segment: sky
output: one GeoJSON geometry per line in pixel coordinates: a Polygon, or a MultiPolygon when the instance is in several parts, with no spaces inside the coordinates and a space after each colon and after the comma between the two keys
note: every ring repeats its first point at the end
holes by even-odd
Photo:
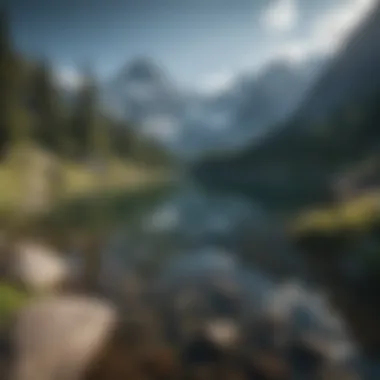
{"type": "Polygon", "coordinates": [[[175,83],[187,87],[212,92],[227,86],[240,71],[259,70],[272,60],[281,57],[298,63],[315,55],[334,53],[351,29],[364,17],[376,0],[10,0],[10,11],[13,35],[18,48],[32,58],[48,58],[52,61],[62,83],[73,87],[78,81],[77,67],[90,64],[102,81],[111,78],[126,64],[137,57],[150,57],[164,68],[175,83]]]}

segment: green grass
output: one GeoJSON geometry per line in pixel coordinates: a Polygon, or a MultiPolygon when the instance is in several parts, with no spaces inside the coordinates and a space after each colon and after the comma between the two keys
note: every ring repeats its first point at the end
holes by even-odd
{"type": "Polygon", "coordinates": [[[328,208],[323,208],[309,211],[297,216],[291,224],[291,229],[293,233],[300,235],[315,232],[330,232],[346,230],[356,231],[368,228],[376,224],[380,223],[380,191],[374,191],[341,203],[335,205],[328,208]]]}
{"type": "MultiPolygon", "coordinates": [[[[108,161],[108,168],[106,174],[100,178],[85,165],[76,163],[71,161],[59,162],[62,179],[62,187],[59,191],[60,195],[60,202],[65,204],[69,201],[75,199],[80,199],[90,196],[100,190],[106,193],[111,193],[123,191],[132,191],[158,183],[164,182],[168,179],[169,175],[165,170],[155,169],[139,165],[131,161],[127,162],[122,161],[116,158],[113,158],[108,161]]],[[[0,165],[0,216],[7,217],[18,210],[23,199],[27,198],[30,190],[27,183],[23,178],[22,170],[26,170],[22,165],[16,166],[14,160],[8,159],[0,165]]],[[[28,154],[33,155],[41,153],[42,151],[33,147],[28,154]]]]}
{"type": "MultiPolygon", "coordinates": [[[[10,159],[0,164],[0,229],[14,237],[27,236],[38,238],[63,248],[74,239],[85,239],[104,234],[121,224],[133,222],[146,208],[150,207],[167,194],[173,186],[173,179],[172,174],[169,170],[153,168],[146,165],[142,166],[132,161],[126,162],[113,158],[108,161],[108,171],[101,178],[96,176],[86,165],[68,161],[59,163],[63,177],[63,187],[58,188],[59,198],[48,206],[42,213],[26,213],[20,210],[20,200],[28,196],[29,189],[19,181],[16,174],[21,175],[14,169],[22,169],[22,165],[15,165],[15,161],[10,159]]],[[[31,153],[38,154],[41,150],[33,148],[31,153]]]]}
{"type": "Polygon", "coordinates": [[[6,283],[0,283],[0,327],[3,326],[11,320],[12,316],[30,300],[30,296],[23,292],[15,288],[11,285],[6,283]]]}
{"type": "Polygon", "coordinates": [[[57,222],[57,227],[62,228],[76,229],[80,228],[85,229],[90,229],[98,226],[102,228],[111,227],[120,222],[124,222],[135,217],[151,207],[164,197],[172,190],[173,186],[171,183],[158,183],[126,189],[124,188],[114,190],[104,194],[100,198],[91,193],[87,194],[67,200],[59,205],[48,214],[39,219],[45,226],[52,226],[57,222]]]}

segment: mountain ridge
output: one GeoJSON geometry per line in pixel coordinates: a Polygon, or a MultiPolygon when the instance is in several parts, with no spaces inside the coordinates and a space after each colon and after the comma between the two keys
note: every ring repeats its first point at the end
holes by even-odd
{"type": "Polygon", "coordinates": [[[197,178],[206,183],[214,182],[215,186],[223,186],[226,181],[230,187],[245,188],[253,194],[266,196],[270,193],[277,198],[286,199],[303,197],[312,203],[329,201],[331,179],[345,169],[379,149],[380,143],[378,102],[380,101],[380,76],[377,69],[380,63],[380,50],[377,43],[380,38],[380,2],[374,10],[357,28],[337,54],[327,66],[293,115],[286,121],[272,128],[268,134],[245,149],[226,158],[220,157],[211,157],[194,165],[194,172],[197,178]],[[217,175],[227,172],[240,172],[240,178],[228,179],[224,173],[222,181],[217,175]]]}
{"type": "Polygon", "coordinates": [[[122,118],[129,118],[143,130],[159,139],[180,156],[196,157],[209,150],[233,148],[243,144],[249,139],[254,139],[260,130],[270,128],[275,121],[285,118],[300,100],[304,91],[310,86],[310,75],[305,75],[300,67],[290,64],[284,60],[275,60],[259,74],[241,73],[229,89],[217,94],[205,95],[195,92],[189,92],[178,87],[158,64],[151,59],[140,57],[121,68],[117,74],[103,86],[104,100],[111,110],[122,118]],[[292,83],[291,88],[284,98],[282,87],[275,84],[279,80],[283,83],[292,83]],[[260,110],[260,115],[245,110],[251,110],[250,101],[256,104],[256,110],[260,110]],[[266,92],[267,102],[263,105],[260,100],[266,92]],[[160,133],[159,128],[167,128],[167,133],[160,133]],[[163,127],[163,120],[167,122],[163,127]]]}

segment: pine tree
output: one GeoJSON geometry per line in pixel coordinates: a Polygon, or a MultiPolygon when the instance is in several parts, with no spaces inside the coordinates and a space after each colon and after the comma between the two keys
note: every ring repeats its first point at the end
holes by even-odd
{"type": "Polygon", "coordinates": [[[33,136],[39,143],[57,153],[62,153],[62,148],[64,136],[62,128],[63,124],[60,116],[59,97],[53,82],[51,70],[47,63],[40,63],[37,67],[32,78],[30,93],[30,105],[32,109],[34,117],[33,120],[33,136]]]}
{"type": "Polygon", "coordinates": [[[86,158],[90,155],[92,136],[97,116],[97,97],[95,81],[90,73],[86,70],[82,85],[78,92],[75,103],[70,125],[70,135],[74,148],[74,153],[77,157],[86,158]]]}
{"type": "Polygon", "coordinates": [[[81,157],[91,160],[91,163],[95,164],[95,178],[97,190],[102,191],[103,185],[107,182],[105,177],[107,169],[107,165],[111,151],[110,133],[109,132],[110,124],[109,120],[100,113],[98,99],[98,92],[95,77],[87,70],[84,76],[84,82],[82,87],[79,92],[75,107],[71,129],[72,133],[72,137],[77,146],[77,154],[81,157]]]}
{"type": "Polygon", "coordinates": [[[6,7],[2,6],[0,10],[0,53],[3,54],[12,53],[13,49],[11,42],[10,32],[9,19],[8,11],[6,7]]]}
{"type": "MultiPolygon", "coordinates": [[[[92,92],[92,113],[91,121],[88,126],[88,138],[89,156],[94,166],[94,181],[95,203],[92,211],[93,213],[92,218],[97,235],[100,234],[107,229],[108,213],[108,207],[106,194],[110,180],[111,180],[109,167],[111,155],[111,151],[109,130],[110,124],[108,119],[101,114],[97,100],[97,94],[98,94],[96,82],[94,76],[88,76],[88,82],[92,92]]],[[[98,257],[98,262],[101,260],[98,257]]]]}
{"type": "Polygon", "coordinates": [[[93,173],[94,194],[92,203],[87,211],[87,216],[92,225],[94,234],[98,239],[93,238],[98,242],[89,248],[84,252],[85,258],[85,268],[84,279],[87,285],[91,287],[96,286],[101,265],[101,258],[102,246],[104,242],[101,237],[106,230],[107,226],[107,205],[105,193],[108,182],[108,166],[110,151],[110,144],[108,132],[109,125],[107,119],[102,116],[99,111],[98,94],[96,80],[90,71],[86,70],[83,76],[84,79],[82,87],[79,91],[73,114],[71,128],[71,135],[76,144],[76,152],[77,156],[90,160],[93,173]]]}
{"type": "Polygon", "coordinates": [[[20,115],[17,108],[20,106],[20,85],[19,81],[20,77],[20,68],[16,53],[13,48],[10,33],[9,17],[6,8],[0,9],[0,147],[1,153],[4,153],[4,149],[9,143],[11,139],[18,139],[21,132],[23,120],[20,120],[20,115]]]}
{"type": "Polygon", "coordinates": [[[28,161],[29,125],[30,120],[27,111],[24,96],[24,83],[23,63],[16,52],[12,42],[9,18],[9,15],[6,8],[1,8],[0,11],[0,153],[2,157],[10,151],[10,161],[12,169],[12,183],[15,195],[19,196],[16,208],[7,226],[11,229],[16,229],[20,222],[25,220],[23,207],[26,173],[27,167],[24,163],[28,161]]]}

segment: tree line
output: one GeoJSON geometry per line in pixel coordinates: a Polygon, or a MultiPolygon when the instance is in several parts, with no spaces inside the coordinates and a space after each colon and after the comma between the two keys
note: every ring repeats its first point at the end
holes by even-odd
{"type": "Polygon", "coordinates": [[[115,156],[132,159],[149,164],[160,164],[168,162],[168,155],[161,146],[138,133],[138,129],[132,128],[132,124],[128,121],[117,119],[101,110],[100,98],[95,76],[88,70],[84,70],[82,74],[83,80],[76,92],[68,102],[54,79],[53,67],[47,62],[32,62],[21,55],[16,49],[12,39],[8,14],[5,8],[0,13],[0,151],[3,158],[8,148],[27,140],[35,142],[40,146],[56,154],[77,160],[84,159],[94,153],[115,156]]]}

